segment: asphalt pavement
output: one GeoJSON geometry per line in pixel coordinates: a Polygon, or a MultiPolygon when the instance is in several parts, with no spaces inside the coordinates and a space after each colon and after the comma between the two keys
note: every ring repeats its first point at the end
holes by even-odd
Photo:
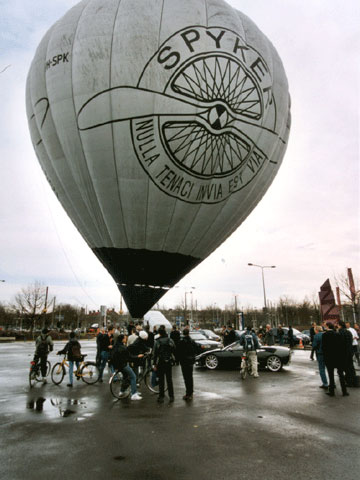
{"type": "MultiPolygon", "coordinates": [[[[72,389],[66,387],[68,376],[59,387],[50,383],[29,388],[28,373],[35,344],[29,343],[0,344],[0,478],[4,480],[80,479],[169,480],[207,479],[286,480],[290,477],[333,480],[357,480],[360,476],[360,420],[359,409],[360,389],[349,389],[350,397],[342,397],[338,386],[336,397],[328,397],[319,387],[320,381],[315,362],[309,360],[309,351],[295,351],[290,365],[277,374],[260,370],[260,378],[241,380],[238,371],[195,368],[194,378],[195,388],[194,400],[190,403],[183,402],[184,388],[180,367],[173,367],[175,403],[158,404],[155,396],[142,386],[142,401],[116,400],[111,396],[107,381],[90,386],[79,380],[72,389]]],[[[91,361],[95,358],[95,341],[82,341],[82,349],[91,361]]],[[[58,358],[53,352],[48,358],[53,364],[58,358]]],[[[59,350],[65,343],[57,343],[54,350],[59,350]]],[[[104,379],[110,378],[106,371],[104,379]]]]}

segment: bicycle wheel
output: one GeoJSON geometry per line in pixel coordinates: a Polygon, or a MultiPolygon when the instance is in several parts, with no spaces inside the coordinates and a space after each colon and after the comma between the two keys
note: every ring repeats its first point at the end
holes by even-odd
{"type": "Polygon", "coordinates": [[[110,381],[109,380],[111,394],[116,398],[119,399],[126,398],[129,396],[130,392],[130,388],[129,383],[127,386],[124,383],[124,377],[122,373],[118,371],[111,376],[110,381]],[[121,389],[125,387],[125,385],[126,387],[123,394],[121,393],[121,389]]]}
{"type": "Polygon", "coordinates": [[[36,367],[32,368],[31,367],[29,374],[29,383],[31,389],[34,385],[35,385],[38,380],[37,375],[38,371],[37,371],[36,367]]]}
{"type": "Polygon", "coordinates": [[[46,376],[48,376],[50,374],[51,370],[51,365],[50,361],[47,360],[47,362],[46,367],[47,365],[46,376]]]}
{"type": "Polygon", "coordinates": [[[65,375],[65,369],[62,363],[59,362],[55,364],[54,365],[51,371],[51,378],[54,384],[58,385],[62,382],[65,375]]]}
{"type": "MultiPolygon", "coordinates": [[[[152,393],[159,394],[159,383],[157,373],[152,370],[148,370],[145,375],[144,377],[144,381],[146,386],[152,393]]],[[[167,385],[165,385],[164,390],[165,393],[168,390],[167,385]]]]}
{"type": "Polygon", "coordinates": [[[247,375],[247,369],[248,371],[247,363],[245,359],[243,359],[241,363],[241,368],[240,373],[241,379],[245,379],[247,375]]]}
{"type": "Polygon", "coordinates": [[[85,362],[80,371],[80,375],[83,381],[88,384],[95,384],[99,379],[100,372],[95,362],[85,362]]]}

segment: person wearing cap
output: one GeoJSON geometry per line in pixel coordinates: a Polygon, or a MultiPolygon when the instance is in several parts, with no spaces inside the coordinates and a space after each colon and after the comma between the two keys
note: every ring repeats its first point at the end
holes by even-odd
{"type": "Polygon", "coordinates": [[[38,362],[40,359],[40,365],[42,378],[42,382],[46,384],[47,363],[47,359],[49,352],[53,351],[53,340],[49,334],[50,330],[45,327],[37,338],[35,342],[35,347],[34,362],[38,362]]]}
{"type": "Polygon", "coordinates": [[[138,369],[140,365],[142,365],[144,355],[151,350],[147,344],[148,334],[144,330],[140,330],[139,335],[135,341],[128,346],[128,350],[129,352],[131,365],[135,373],[138,379],[138,369]]]}

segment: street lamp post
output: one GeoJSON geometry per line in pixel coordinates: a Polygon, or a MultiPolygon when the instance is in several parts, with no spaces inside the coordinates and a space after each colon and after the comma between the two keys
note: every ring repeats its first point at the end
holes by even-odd
{"type": "Polygon", "coordinates": [[[264,308],[266,312],[267,307],[266,292],[265,288],[264,271],[265,268],[275,268],[277,267],[273,265],[271,266],[266,266],[249,263],[248,262],[248,266],[253,266],[261,268],[262,274],[263,291],[264,299],[264,308]]]}
{"type": "Polygon", "coordinates": [[[190,314],[190,319],[191,325],[192,327],[193,319],[193,289],[195,289],[195,287],[190,287],[191,289],[190,291],[186,291],[185,289],[185,317],[184,322],[185,320],[185,325],[188,325],[187,318],[186,319],[187,309],[187,295],[190,294],[191,294],[190,314]]]}

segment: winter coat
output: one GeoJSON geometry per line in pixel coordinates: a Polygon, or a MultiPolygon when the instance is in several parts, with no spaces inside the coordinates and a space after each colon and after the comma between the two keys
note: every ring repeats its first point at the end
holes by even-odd
{"type": "Polygon", "coordinates": [[[62,350],[57,353],[60,354],[67,354],[67,357],[69,361],[79,361],[82,359],[80,358],[75,358],[72,353],[72,347],[76,345],[77,346],[80,348],[81,347],[79,342],[75,339],[70,339],[69,341],[62,350]]]}
{"type": "Polygon", "coordinates": [[[345,341],[343,336],[333,330],[328,330],[323,333],[322,339],[322,346],[325,364],[333,367],[342,368],[346,365],[346,346],[345,341]]]}
{"type": "Polygon", "coordinates": [[[183,365],[192,365],[195,363],[196,351],[197,351],[196,344],[189,335],[186,335],[182,338],[181,338],[177,346],[177,352],[178,358],[182,366],[183,365]]]}
{"type": "Polygon", "coordinates": [[[173,341],[167,336],[161,336],[155,341],[153,354],[154,356],[154,364],[156,365],[164,363],[169,363],[173,354],[174,356],[175,350],[175,345],[173,341]]]}
{"type": "Polygon", "coordinates": [[[36,339],[35,344],[36,352],[38,355],[42,355],[42,354],[46,355],[50,352],[53,351],[53,341],[50,335],[41,333],[36,339]],[[40,350],[39,347],[42,342],[46,342],[47,350],[46,352],[42,353],[38,350],[40,350]]]}
{"type": "Polygon", "coordinates": [[[272,331],[273,330],[269,330],[268,332],[267,330],[264,336],[264,341],[265,345],[269,345],[270,346],[275,344],[275,340],[274,335],[272,331]]]}
{"type": "Polygon", "coordinates": [[[114,367],[118,370],[122,370],[127,365],[130,360],[130,355],[128,349],[122,342],[123,341],[117,341],[114,346],[113,348],[112,357],[112,362],[114,367]]]}

